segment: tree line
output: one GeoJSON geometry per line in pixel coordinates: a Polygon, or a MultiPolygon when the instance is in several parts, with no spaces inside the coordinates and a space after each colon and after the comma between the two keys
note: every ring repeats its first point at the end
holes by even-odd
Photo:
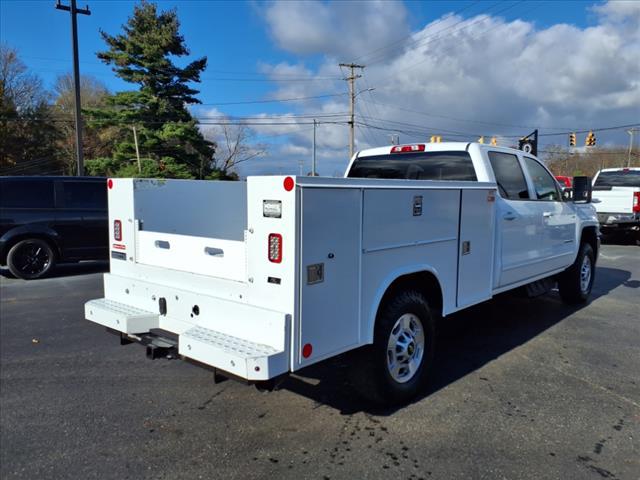
{"type": "MultiPolygon", "coordinates": [[[[159,11],[155,4],[144,1],[135,6],[132,15],[119,33],[112,35],[101,30],[100,34],[106,45],[105,50],[98,52],[97,57],[112,68],[115,75],[133,86],[129,91],[111,92],[101,81],[89,76],[81,76],[81,105],[84,121],[84,145],[85,169],[88,175],[130,177],[154,177],[202,179],[237,179],[234,167],[244,159],[253,158],[263,153],[260,148],[252,149],[246,145],[248,131],[240,126],[232,130],[223,126],[223,144],[219,150],[216,142],[204,137],[188,107],[200,103],[193,85],[200,82],[200,75],[207,67],[207,57],[201,57],[180,68],[173,60],[190,55],[181,31],[176,10],[159,11]]],[[[73,174],[76,170],[73,80],[69,73],[58,78],[52,91],[47,90],[38,76],[28,71],[17,50],[3,43],[0,47],[0,174],[73,174]]]]}

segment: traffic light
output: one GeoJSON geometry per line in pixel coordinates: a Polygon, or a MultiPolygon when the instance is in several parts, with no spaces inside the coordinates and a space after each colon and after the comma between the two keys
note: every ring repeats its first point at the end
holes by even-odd
{"type": "Polygon", "coordinates": [[[495,136],[491,138],[490,145],[495,146],[497,146],[497,136],[496,138],[495,136]]]}
{"type": "Polygon", "coordinates": [[[432,135],[430,138],[430,142],[433,143],[441,143],[442,141],[442,137],[438,135],[432,135]]]}
{"type": "Polygon", "coordinates": [[[484,136],[480,136],[478,139],[478,143],[484,144],[484,136]]]}
{"type": "Polygon", "coordinates": [[[569,146],[574,147],[576,146],[576,134],[574,133],[570,133],[569,136],[569,146]]]}
{"type": "Polygon", "coordinates": [[[589,131],[589,133],[588,133],[585,141],[585,145],[588,146],[592,147],[596,145],[596,138],[594,133],[592,132],[594,131],[589,131]]]}

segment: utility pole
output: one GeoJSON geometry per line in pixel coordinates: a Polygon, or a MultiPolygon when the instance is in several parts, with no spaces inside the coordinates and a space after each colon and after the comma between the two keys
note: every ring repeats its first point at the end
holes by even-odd
{"type": "Polygon", "coordinates": [[[71,25],[73,57],[73,67],[75,102],[75,116],[76,138],[77,170],[78,177],[84,175],[83,147],[82,136],[82,125],[81,109],[80,86],[79,62],[78,53],[77,22],[77,14],[87,15],[91,14],[87,5],[84,10],[76,8],[76,0],[70,0],[70,5],[64,5],[58,0],[56,5],[56,9],[62,10],[70,12],[71,18],[71,25]]]}
{"type": "Polygon", "coordinates": [[[133,131],[136,154],[137,159],[138,171],[139,175],[141,172],[141,163],[139,151],[137,134],[135,125],[133,126],[132,127],[133,131]]]}
{"type": "Polygon", "coordinates": [[[316,172],[316,126],[317,124],[316,119],[313,119],[313,144],[312,153],[313,151],[312,158],[312,171],[311,175],[315,177],[317,175],[316,172]]]}
{"type": "Polygon", "coordinates": [[[636,128],[632,128],[629,130],[627,130],[627,132],[630,136],[629,150],[628,155],[627,168],[629,168],[631,164],[631,156],[633,144],[633,139],[634,133],[638,131],[638,129],[636,128]]]}
{"type": "Polygon", "coordinates": [[[350,119],[349,124],[350,128],[349,159],[352,158],[354,151],[354,142],[355,112],[355,99],[356,95],[355,90],[355,80],[363,75],[355,75],[355,69],[364,69],[366,66],[352,63],[347,64],[345,63],[340,63],[339,67],[345,67],[350,69],[350,75],[344,79],[349,82],[350,98],[350,119]]]}

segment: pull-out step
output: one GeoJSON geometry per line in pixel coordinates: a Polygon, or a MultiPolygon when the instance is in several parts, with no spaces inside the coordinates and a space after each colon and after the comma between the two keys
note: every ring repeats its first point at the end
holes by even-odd
{"type": "Polygon", "coordinates": [[[159,327],[159,314],[147,311],[125,304],[104,298],[89,301],[85,305],[85,317],[90,320],[110,328],[124,333],[133,334],[147,332],[151,329],[159,327]]]}
{"type": "Polygon", "coordinates": [[[285,351],[276,349],[270,346],[253,342],[199,326],[196,326],[180,334],[179,353],[184,356],[205,364],[212,366],[249,380],[267,380],[288,370],[288,359],[285,351]]]}

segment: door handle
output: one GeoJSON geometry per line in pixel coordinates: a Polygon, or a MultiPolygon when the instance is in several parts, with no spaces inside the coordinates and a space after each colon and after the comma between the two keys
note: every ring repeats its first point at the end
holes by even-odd
{"type": "Polygon", "coordinates": [[[555,214],[552,212],[543,212],[543,217],[546,218],[552,217],[555,214]]]}
{"type": "Polygon", "coordinates": [[[515,220],[517,217],[517,215],[513,212],[508,212],[503,215],[503,219],[509,221],[515,220]]]}

